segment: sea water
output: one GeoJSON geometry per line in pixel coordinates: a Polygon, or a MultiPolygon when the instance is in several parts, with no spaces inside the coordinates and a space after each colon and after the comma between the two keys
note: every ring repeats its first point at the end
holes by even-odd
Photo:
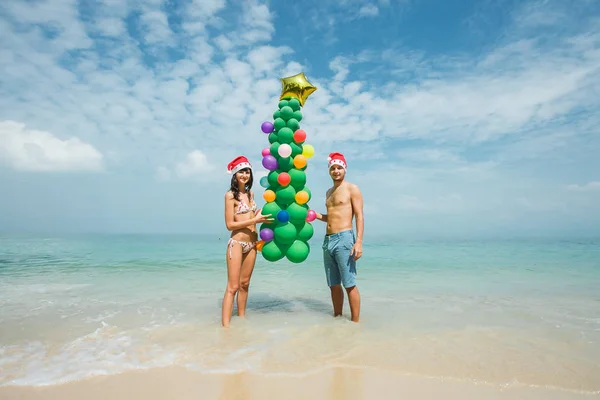
{"type": "Polygon", "coordinates": [[[350,323],[347,298],[343,318],[334,318],[321,259],[321,237],[312,238],[309,258],[299,265],[284,261],[269,263],[259,255],[251,282],[246,319],[233,317],[230,329],[221,328],[221,303],[226,283],[226,239],[215,236],[107,235],[0,236],[0,385],[45,385],[132,370],[175,365],[207,373],[251,372],[263,374],[304,374],[334,366],[386,369],[414,375],[471,380],[496,385],[531,385],[589,392],[600,390],[600,240],[429,240],[365,242],[363,259],[359,260],[357,282],[362,298],[361,323],[350,323]]]}

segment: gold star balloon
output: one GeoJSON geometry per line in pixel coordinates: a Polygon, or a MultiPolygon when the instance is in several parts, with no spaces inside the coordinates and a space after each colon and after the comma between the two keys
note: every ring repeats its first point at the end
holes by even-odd
{"type": "Polygon", "coordinates": [[[293,97],[298,99],[302,107],[306,100],[313,92],[317,90],[317,87],[313,86],[306,78],[303,72],[300,73],[293,76],[282,78],[280,79],[282,83],[282,90],[281,94],[280,99],[281,100],[287,97],[293,97]]]}

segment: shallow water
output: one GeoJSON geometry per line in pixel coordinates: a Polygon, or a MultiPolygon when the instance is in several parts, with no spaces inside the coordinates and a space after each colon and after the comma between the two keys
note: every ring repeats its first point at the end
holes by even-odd
{"type": "Polygon", "coordinates": [[[178,236],[90,235],[75,237],[0,237],[0,384],[42,385],[141,368],[176,365],[203,372],[251,371],[258,373],[302,374],[335,365],[377,367],[416,375],[459,378],[502,385],[521,384],[594,392],[600,389],[600,240],[425,241],[365,244],[363,258],[358,263],[358,283],[362,296],[361,324],[350,323],[347,303],[344,318],[332,319],[329,295],[320,258],[320,241],[314,237],[309,259],[304,264],[268,263],[259,257],[252,280],[246,320],[234,318],[230,330],[220,328],[220,306],[225,283],[225,240],[208,237],[178,236]]]}

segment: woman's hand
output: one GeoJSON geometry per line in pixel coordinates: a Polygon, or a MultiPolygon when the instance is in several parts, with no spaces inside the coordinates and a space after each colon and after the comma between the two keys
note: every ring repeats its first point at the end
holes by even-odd
{"type": "Polygon", "coordinates": [[[275,219],[271,218],[271,214],[265,215],[262,214],[262,209],[258,209],[256,214],[254,218],[255,223],[271,222],[275,219]]]}

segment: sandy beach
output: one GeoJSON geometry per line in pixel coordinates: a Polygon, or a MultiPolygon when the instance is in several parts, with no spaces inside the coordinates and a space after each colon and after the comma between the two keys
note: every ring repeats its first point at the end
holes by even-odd
{"type": "Polygon", "coordinates": [[[7,400],[21,400],[124,399],[169,400],[204,399],[261,399],[274,398],[297,399],[398,399],[402,398],[419,399],[459,399],[464,400],[477,399],[500,400],[506,399],[537,400],[587,399],[600,398],[600,393],[585,393],[512,385],[503,387],[457,380],[411,376],[373,369],[361,369],[344,367],[332,368],[302,376],[276,375],[258,375],[250,373],[222,374],[204,374],[173,367],[94,378],[58,385],[35,387],[14,387],[8,386],[0,388],[0,398],[7,400]]]}

